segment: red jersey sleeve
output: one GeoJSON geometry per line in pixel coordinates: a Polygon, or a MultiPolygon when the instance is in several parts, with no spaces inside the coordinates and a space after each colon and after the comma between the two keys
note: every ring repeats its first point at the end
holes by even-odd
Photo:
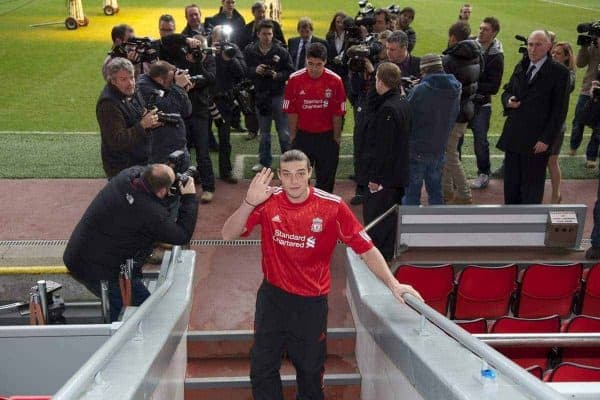
{"type": "Polygon", "coordinates": [[[338,79],[333,100],[332,109],[334,115],[343,116],[346,112],[346,95],[343,83],[341,79],[338,79]]]}
{"type": "Polygon", "coordinates": [[[282,108],[284,112],[294,114],[298,113],[297,109],[296,100],[296,92],[294,88],[296,79],[292,78],[288,80],[284,93],[283,106],[282,108]]]}
{"type": "Polygon", "coordinates": [[[338,238],[351,248],[358,254],[362,254],[374,247],[373,243],[363,227],[343,200],[339,205],[337,219],[338,238]]]}
{"type": "Polygon", "coordinates": [[[252,231],[255,226],[261,224],[261,220],[263,213],[264,208],[264,204],[261,204],[252,211],[247,220],[245,225],[245,229],[241,236],[244,237],[248,236],[252,231]]]}

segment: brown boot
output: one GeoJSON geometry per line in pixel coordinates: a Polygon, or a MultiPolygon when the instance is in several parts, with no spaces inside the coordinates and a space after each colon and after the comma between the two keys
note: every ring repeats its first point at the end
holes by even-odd
{"type": "Polygon", "coordinates": [[[454,198],[449,204],[458,205],[468,205],[473,204],[472,197],[462,197],[457,195],[454,198]]]}

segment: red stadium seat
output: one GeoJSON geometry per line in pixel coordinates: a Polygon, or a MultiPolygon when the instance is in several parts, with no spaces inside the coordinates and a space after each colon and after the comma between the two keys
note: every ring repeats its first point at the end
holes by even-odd
{"type": "Polygon", "coordinates": [[[517,276],[517,267],[514,263],[503,267],[493,267],[467,266],[460,274],[457,280],[455,303],[453,314],[453,319],[490,318],[497,318],[507,314],[509,310],[510,300],[515,289],[515,285],[517,276]]]}
{"type": "MultiPolygon", "coordinates": [[[[503,317],[497,320],[491,327],[490,333],[556,333],[560,332],[560,319],[558,315],[554,315],[548,317],[531,319],[508,317],[503,317]]],[[[522,347],[517,348],[515,347],[502,346],[495,348],[500,352],[522,367],[527,368],[533,365],[539,365],[546,369],[548,363],[548,356],[553,347],[534,347],[530,348],[522,347]]]]}
{"type": "MultiPolygon", "coordinates": [[[[596,347],[568,347],[562,349],[562,361],[592,366],[596,367],[600,367],[600,348],[596,347]]],[[[600,318],[592,317],[582,315],[574,318],[565,326],[564,332],[571,333],[600,333],[600,318]]]]}
{"type": "Polygon", "coordinates": [[[543,379],[544,369],[538,365],[534,365],[527,368],[526,367],[526,371],[530,372],[531,374],[535,376],[539,379],[541,380],[543,379]]]}
{"type": "Polygon", "coordinates": [[[454,276],[452,265],[445,265],[433,266],[429,267],[408,265],[400,265],[397,269],[394,275],[399,282],[412,285],[422,296],[427,304],[445,316],[448,308],[448,297],[453,289],[453,282],[454,276]]]}
{"type": "Polygon", "coordinates": [[[485,318],[479,318],[472,320],[455,320],[454,322],[459,326],[468,332],[472,334],[487,334],[487,322],[485,318]]]}
{"type": "Polygon", "coordinates": [[[600,382],[600,368],[567,362],[566,363],[562,363],[548,373],[544,378],[545,381],[550,382],[600,382]]]}
{"type": "Polygon", "coordinates": [[[596,264],[587,271],[587,276],[584,284],[582,304],[582,314],[600,317],[600,264],[596,264]]]}
{"type": "Polygon", "coordinates": [[[535,318],[553,314],[557,314],[564,318],[570,316],[575,296],[581,285],[582,265],[578,263],[566,265],[554,265],[534,264],[525,269],[519,288],[515,315],[524,318],[535,318]]]}

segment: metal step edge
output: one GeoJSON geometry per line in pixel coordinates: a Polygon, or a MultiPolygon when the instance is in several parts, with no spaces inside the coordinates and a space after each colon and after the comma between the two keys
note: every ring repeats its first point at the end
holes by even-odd
{"type": "MultiPolygon", "coordinates": [[[[253,340],[254,333],[253,330],[193,330],[187,332],[187,342],[204,342],[227,341],[236,341],[253,340]]],[[[328,328],[327,333],[329,339],[354,339],[356,336],[356,328],[328,328]]]]}
{"type": "MultiPolygon", "coordinates": [[[[231,388],[252,388],[249,376],[237,376],[235,377],[213,377],[205,378],[187,377],[185,380],[185,390],[200,389],[231,388]]],[[[324,381],[325,385],[330,386],[357,385],[361,385],[361,375],[358,373],[348,373],[346,374],[324,374],[324,381]]],[[[282,386],[291,386],[296,384],[296,375],[281,375],[282,386]]]]}

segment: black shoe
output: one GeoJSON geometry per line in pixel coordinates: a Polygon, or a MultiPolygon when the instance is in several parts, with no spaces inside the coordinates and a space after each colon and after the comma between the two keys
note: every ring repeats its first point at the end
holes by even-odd
{"type": "Polygon", "coordinates": [[[231,184],[237,184],[238,182],[238,180],[234,177],[231,175],[225,175],[227,176],[222,176],[220,179],[225,182],[231,184]]]}
{"type": "Polygon", "coordinates": [[[250,131],[244,139],[244,140],[248,140],[247,141],[255,139],[258,135],[258,133],[256,132],[252,132],[250,131]]]}
{"type": "Polygon", "coordinates": [[[359,194],[354,195],[350,201],[351,206],[352,205],[359,205],[363,203],[364,201],[364,196],[359,194]]]}
{"type": "Polygon", "coordinates": [[[595,259],[600,259],[600,248],[596,247],[591,247],[586,251],[585,256],[585,258],[588,259],[597,260],[595,259]]]}
{"type": "Polygon", "coordinates": [[[214,146],[209,146],[209,152],[216,153],[220,152],[219,151],[219,146],[217,145],[212,145],[214,146]]]}
{"type": "Polygon", "coordinates": [[[233,126],[232,124],[231,129],[233,131],[243,133],[247,132],[249,131],[240,125],[233,126]]]}

